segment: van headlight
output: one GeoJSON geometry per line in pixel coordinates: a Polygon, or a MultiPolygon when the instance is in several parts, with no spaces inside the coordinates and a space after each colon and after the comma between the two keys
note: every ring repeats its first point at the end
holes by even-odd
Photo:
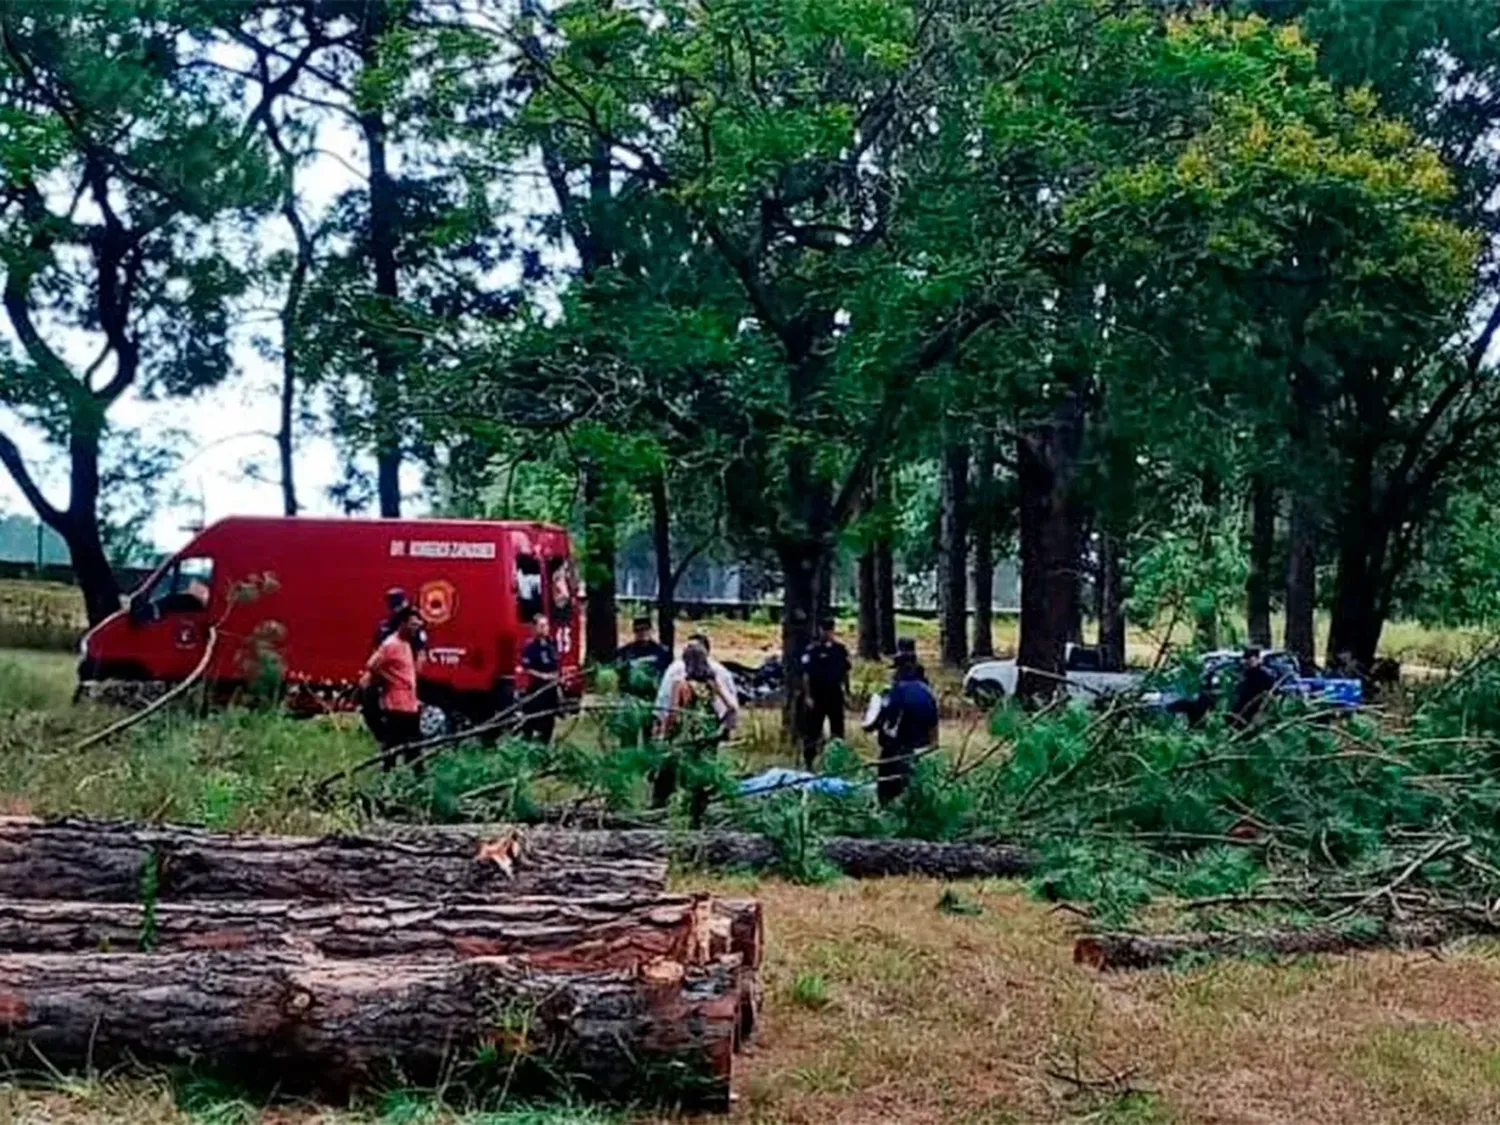
{"type": "Polygon", "coordinates": [[[78,653],[80,659],[87,659],[88,655],[88,635],[86,634],[79,640],[78,653]]]}

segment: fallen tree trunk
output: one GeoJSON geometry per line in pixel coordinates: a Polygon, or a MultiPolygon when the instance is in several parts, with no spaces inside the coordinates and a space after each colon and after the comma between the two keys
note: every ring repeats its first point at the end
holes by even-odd
{"type": "Polygon", "coordinates": [[[523,956],[539,969],[566,970],[630,969],[664,958],[697,965],[733,952],[752,970],[762,961],[763,925],[759,904],[752,900],[720,900],[702,894],[653,897],[603,896],[576,899],[528,898],[495,903],[382,901],[340,903],[275,900],[207,901],[153,904],[0,899],[0,952],[169,952],[291,948],[344,958],[400,956],[446,957],[523,956]]]}
{"type": "Polygon", "coordinates": [[[1081,935],[1074,942],[1074,962],[1102,970],[1123,970],[1173,966],[1184,961],[1210,958],[1281,955],[1337,954],[1375,948],[1423,948],[1439,945],[1465,933],[1475,932],[1473,926],[1460,919],[1444,916],[1432,916],[1405,921],[1390,921],[1374,931],[1364,932],[1328,927],[1301,929],[1268,929],[1238,932],[1214,931],[1150,934],[1111,932],[1081,935]]]}
{"type": "Polygon", "coordinates": [[[224,834],[183,827],[68,818],[48,821],[27,817],[0,817],[0,896],[130,902],[151,894],[162,900],[186,898],[253,898],[326,900],[409,897],[416,888],[427,898],[477,895],[492,897],[660,893],[666,886],[666,860],[636,856],[581,858],[578,852],[551,853],[512,828],[492,837],[427,834],[400,839],[355,836],[299,837],[224,834]]]}
{"type": "MultiPolygon", "coordinates": [[[[782,860],[775,841],[762,835],[727,831],[571,830],[537,827],[524,830],[528,845],[555,854],[617,863],[626,857],[670,859],[705,868],[773,868],[782,860]]],[[[835,837],[822,841],[825,858],[850,877],[861,878],[910,875],[947,879],[1022,877],[1031,871],[1034,857],[1024,849],[1001,845],[936,842],[908,839],[835,837]]],[[[506,830],[504,826],[472,825],[391,829],[395,840],[421,839],[433,835],[478,839],[506,830]]]]}
{"type": "Polygon", "coordinates": [[[0,1057],[14,1065],[35,1066],[39,1057],[51,1068],[104,1067],[135,1060],[173,1064],[203,1060],[243,1081],[332,1095],[384,1081],[506,1086],[512,1094],[573,1092],[616,1099],[726,1110],[741,999],[740,970],[732,958],[698,969],[661,961],[645,972],[546,973],[515,959],[329,961],[316,956],[260,951],[200,954],[9,954],[0,956],[0,1057]]]}

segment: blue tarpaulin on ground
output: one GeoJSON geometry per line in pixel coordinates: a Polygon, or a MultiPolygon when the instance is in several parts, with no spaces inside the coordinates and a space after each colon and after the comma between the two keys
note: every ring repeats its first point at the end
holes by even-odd
{"type": "Polygon", "coordinates": [[[762,795],[768,792],[795,789],[807,789],[817,792],[835,795],[845,795],[856,791],[860,787],[846,779],[777,767],[740,781],[739,792],[742,796],[762,795]]]}

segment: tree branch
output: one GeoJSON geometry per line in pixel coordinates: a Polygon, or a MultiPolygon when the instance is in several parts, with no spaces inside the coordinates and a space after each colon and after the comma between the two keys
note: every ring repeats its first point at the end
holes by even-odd
{"type": "Polygon", "coordinates": [[[0,464],[4,465],[27,501],[42,521],[55,530],[60,530],[65,522],[64,515],[47,500],[27,468],[18,448],[8,435],[0,431],[0,464]]]}

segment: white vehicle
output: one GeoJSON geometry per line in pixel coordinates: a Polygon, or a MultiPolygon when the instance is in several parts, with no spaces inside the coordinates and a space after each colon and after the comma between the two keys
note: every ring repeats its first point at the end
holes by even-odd
{"type": "MultiPolygon", "coordinates": [[[[1070,644],[1066,645],[1064,679],[1067,694],[1075,697],[1091,699],[1135,690],[1143,680],[1143,674],[1138,672],[1107,672],[1099,670],[1098,649],[1070,644]]],[[[1015,694],[1021,669],[1016,659],[980,662],[967,669],[963,684],[964,695],[975,701],[988,706],[1015,694]]]]}

